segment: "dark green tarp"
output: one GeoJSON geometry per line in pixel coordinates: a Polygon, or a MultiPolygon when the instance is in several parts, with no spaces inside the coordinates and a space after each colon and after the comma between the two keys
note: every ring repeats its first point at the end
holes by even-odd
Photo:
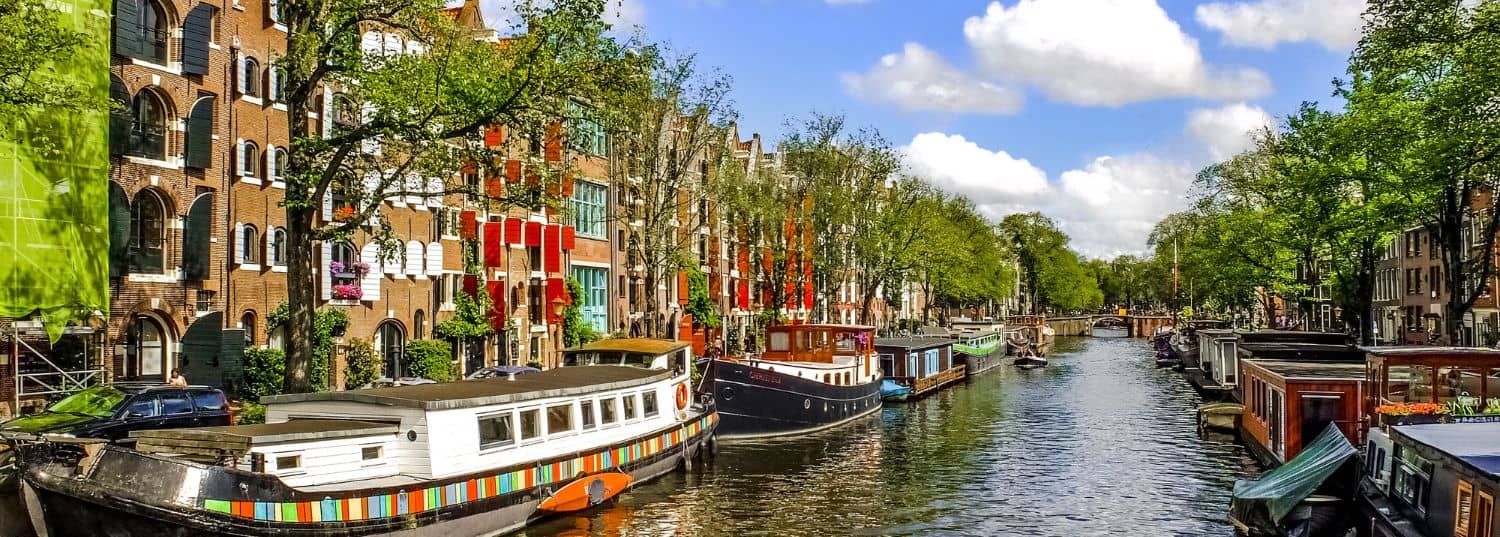
{"type": "Polygon", "coordinates": [[[1293,459],[1261,476],[1259,480],[1237,480],[1233,488],[1230,514],[1235,520],[1251,525],[1268,517],[1271,524],[1278,524],[1301,502],[1313,493],[1350,458],[1357,452],[1336,425],[1332,423],[1293,459]]]}
{"type": "MultiPolygon", "coordinates": [[[[104,107],[81,111],[21,106],[14,114],[0,114],[0,261],[0,317],[22,318],[39,312],[49,335],[56,342],[67,323],[80,320],[95,311],[109,312],[108,280],[110,242],[108,212],[109,197],[108,112],[104,107]]],[[[53,4],[64,28],[88,34],[85,44],[66,60],[45,66],[61,78],[79,83],[102,103],[110,93],[110,8],[108,0],[59,0],[53,4]]]]}

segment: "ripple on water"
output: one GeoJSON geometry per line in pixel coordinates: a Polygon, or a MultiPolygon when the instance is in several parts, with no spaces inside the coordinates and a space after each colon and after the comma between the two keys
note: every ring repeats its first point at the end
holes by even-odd
{"type": "Polygon", "coordinates": [[[1152,351],[1144,341],[1119,338],[1062,339],[1047,369],[1023,371],[1003,367],[969,383],[913,403],[895,405],[850,426],[799,438],[724,444],[717,459],[698,474],[673,474],[632,490],[610,507],[526,530],[527,535],[945,535],[1097,536],[1136,535],[1233,535],[1225,517],[1233,480],[1255,475],[1254,464],[1241,445],[1197,437],[1194,393],[1177,375],[1152,365],[1152,351]]]}

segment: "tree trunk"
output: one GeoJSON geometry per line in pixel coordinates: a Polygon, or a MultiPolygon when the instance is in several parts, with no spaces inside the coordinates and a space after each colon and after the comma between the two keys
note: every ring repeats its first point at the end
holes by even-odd
{"type": "Polygon", "coordinates": [[[302,393],[312,391],[310,372],[314,359],[315,307],[317,300],[315,285],[317,278],[317,259],[312,238],[308,230],[313,226],[311,209],[287,207],[287,285],[289,316],[285,329],[285,373],[284,392],[289,393],[302,393]]]}

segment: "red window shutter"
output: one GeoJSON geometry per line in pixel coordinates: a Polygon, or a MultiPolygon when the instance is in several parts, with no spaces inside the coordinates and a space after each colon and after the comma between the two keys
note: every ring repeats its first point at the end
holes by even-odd
{"type": "Polygon", "coordinates": [[[504,245],[502,238],[503,227],[501,222],[486,222],[484,225],[484,237],[483,241],[484,249],[484,263],[486,267],[495,268],[504,267],[504,257],[503,259],[504,245]]]}
{"type": "Polygon", "coordinates": [[[522,228],[523,220],[516,218],[507,218],[505,221],[505,244],[522,244],[523,240],[522,228]]]}
{"type": "Polygon", "coordinates": [[[812,309],[814,300],[813,291],[813,283],[809,281],[804,282],[803,297],[804,307],[809,310],[812,309]]]}
{"type": "Polygon", "coordinates": [[[557,162],[562,160],[562,126],[560,122],[551,123],[546,129],[545,138],[545,150],[544,160],[548,162],[557,162]]]}
{"type": "Polygon", "coordinates": [[[477,213],[474,211],[461,211],[461,238],[465,240],[476,240],[478,231],[477,213]]]}
{"type": "Polygon", "coordinates": [[[522,162],[519,160],[513,159],[505,162],[505,171],[506,181],[510,183],[517,183],[521,181],[522,173],[522,162]]]}
{"type": "Polygon", "coordinates": [[[562,180],[562,197],[571,197],[574,193],[574,177],[571,171],[564,172],[562,180]]]}
{"type": "Polygon", "coordinates": [[[544,270],[552,273],[561,272],[561,226],[557,225],[549,225],[544,228],[543,234],[544,270]]]}
{"type": "Polygon", "coordinates": [[[499,177],[487,177],[485,180],[486,195],[491,198],[503,198],[505,190],[504,187],[504,181],[499,177]]]}
{"type": "Polygon", "coordinates": [[[529,247],[536,246],[541,246],[541,232],[542,224],[538,222],[526,222],[524,235],[525,245],[529,247]]]}
{"type": "Polygon", "coordinates": [[[490,297],[491,305],[488,316],[492,328],[496,330],[504,330],[507,321],[505,313],[505,298],[506,288],[504,280],[496,280],[486,282],[486,289],[490,297]]]}
{"type": "Polygon", "coordinates": [[[749,294],[749,289],[748,280],[740,279],[737,283],[737,291],[738,307],[741,309],[750,309],[749,294]]]}
{"type": "Polygon", "coordinates": [[[686,271],[679,271],[677,275],[678,300],[680,304],[686,304],[688,301],[688,277],[686,271]]]}
{"type": "Polygon", "coordinates": [[[493,124],[486,127],[484,141],[486,148],[494,148],[503,144],[505,139],[505,128],[503,125],[493,124]]]}
{"type": "Polygon", "coordinates": [[[477,295],[478,285],[478,280],[476,275],[465,275],[463,281],[463,292],[471,297],[477,295]]]}
{"type": "Polygon", "coordinates": [[[527,186],[531,187],[535,187],[541,185],[541,178],[539,173],[533,172],[529,172],[525,174],[525,181],[527,186]]]}
{"type": "Polygon", "coordinates": [[[576,232],[574,227],[570,226],[564,226],[562,229],[562,249],[570,251],[575,249],[576,245],[576,232]]]}
{"type": "Polygon", "coordinates": [[[552,303],[559,299],[566,300],[565,284],[563,278],[548,278],[546,288],[546,300],[543,306],[546,310],[549,323],[553,323],[558,322],[559,318],[552,303]]]}
{"type": "Polygon", "coordinates": [[[740,249],[737,254],[738,260],[738,270],[741,272],[742,276],[749,273],[749,253],[747,249],[740,249]]]}

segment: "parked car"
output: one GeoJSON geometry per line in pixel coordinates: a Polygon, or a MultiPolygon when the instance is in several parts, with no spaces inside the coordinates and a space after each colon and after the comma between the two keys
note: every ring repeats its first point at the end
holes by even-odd
{"type": "Polygon", "coordinates": [[[131,431],[139,430],[231,425],[232,417],[227,398],[221,390],[205,386],[174,387],[157,384],[121,383],[84,389],[52,404],[43,412],[13,419],[0,425],[0,433],[58,434],[117,441],[127,437],[131,431]]]}
{"type": "Polygon", "coordinates": [[[382,377],[360,387],[360,389],[377,388],[426,384],[437,383],[433,380],[419,377],[402,377],[395,379],[387,377],[382,377]]]}
{"type": "Polygon", "coordinates": [[[491,366],[476,370],[468,375],[465,379],[479,379],[503,377],[513,374],[521,374],[541,371],[540,369],[526,366],[491,366]]]}

